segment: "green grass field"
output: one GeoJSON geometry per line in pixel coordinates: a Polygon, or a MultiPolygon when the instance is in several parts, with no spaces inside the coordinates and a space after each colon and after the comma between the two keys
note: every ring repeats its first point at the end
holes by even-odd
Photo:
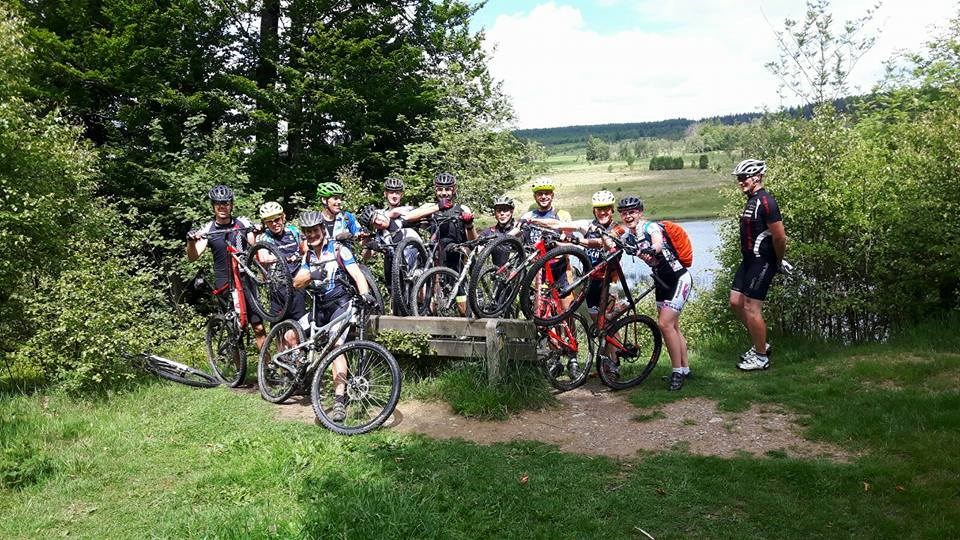
{"type": "MultiPolygon", "coordinates": [[[[573,218],[582,219],[592,217],[590,199],[593,193],[601,189],[609,189],[619,198],[629,194],[641,197],[645,203],[647,215],[660,219],[689,219],[717,217],[722,209],[723,201],[721,190],[735,188],[724,166],[720,174],[711,170],[688,169],[669,171],[649,171],[649,159],[636,161],[631,169],[624,161],[610,161],[599,163],[586,162],[582,155],[555,155],[547,158],[548,173],[557,182],[556,207],[570,211],[573,218]]],[[[525,208],[534,203],[528,183],[510,193],[519,201],[518,208],[525,208]]],[[[710,154],[711,163],[726,159],[720,154],[710,154]]],[[[688,155],[683,157],[688,167],[693,156],[688,155]]]]}
{"type": "MultiPolygon", "coordinates": [[[[313,425],[275,420],[274,408],[256,395],[155,383],[95,399],[80,400],[59,395],[0,395],[0,537],[176,538],[644,538],[640,528],[657,538],[960,538],[960,353],[960,320],[953,318],[882,345],[847,347],[776,338],[777,351],[771,371],[743,374],[731,367],[746,342],[717,342],[693,353],[694,378],[679,395],[665,392],[659,380],[648,381],[629,395],[641,416],[656,417],[659,404],[688,397],[712,398],[727,410],[745,410],[752,402],[782,408],[800,416],[805,437],[838,445],[853,455],[849,463],[789,458],[780,452],[727,459],[690,455],[682,448],[620,460],[560,453],[552,446],[531,442],[484,445],[401,435],[386,430],[358,438],[342,438],[313,425]]],[[[643,429],[639,421],[622,429],[643,429]]]]}

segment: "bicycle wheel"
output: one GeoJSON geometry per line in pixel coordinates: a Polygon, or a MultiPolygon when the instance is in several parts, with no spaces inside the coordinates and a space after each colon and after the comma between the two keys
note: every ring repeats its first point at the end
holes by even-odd
{"type": "Polygon", "coordinates": [[[156,375],[171,381],[195,387],[211,388],[220,385],[220,382],[213,376],[190,366],[154,355],[143,354],[142,356],[146,363],[147,370],[156,375]]]}
{"type": "Polygon", "coordinates": [[[292,396],[301,381],[298,376],[306,363],[307,351],[303,349],[292,349],[297,345],[302,344],[305,340],[304,334],[299,324],[291,320],[284,320],[272,327],[260,351],[257,370],[258,386],[261,396],[267,401],[273,403],[282,403],[292,396]]]}
{"type": "Polygon", "coordinates": [[[600,348],[597,352],[597,367],[600,378],[609,387],[615,389],[626,389],[638,384],[647,378],[656,365],[660,355],[662,344],[662,335],[655,321],[644,315],[631,315],[618,320],[606,329],[599,340],[600,348]]]}
{"type": "Polygon", "coordinates": [[[526,317],[533,320],[538,326],[553,326],[575,311],[585,299],[589,279],[580,279],[591,271],[592,266],[586,254],[582,249],[572,246],[560,246],[550,251],[543,257],[534,262],[524,279],[520,291],[521,308],[526,317]]]}
{"type": "Polygon", "coordinates": [[[477,317],[499,317],[509,308],[520,286],[522,275],[519,271],[526,257],[522,243],[516,238],[505,236],[489,243],[477,257],[470,278],[467,294],[471,309],[477,317]],[[513,279],[509,278],[513,272],[517,272],[513,279]]]}
{"type": "Polygon", "coordinates": [[[292,300],[293,290],[292,277],[283,256],[274,245],[266,242],[256,242],[247,252],[244,264],[251,272],[243,282],[245,287],[249,287],[252,306],[255,312],[268,322],[278,322],[286,316],[292,300]],[[273,262],[264,263],[264,260],[273,262]]]}
{"type": "Polygon", "coordinates": [[[445,267],[435,267],[426,271],[417,281],[411,294],[410,303],[412,307],[412,315],[417,316],[448,317],[462,317],[456,299],[458,291],[456,285],[459,275],[456,271],[445,267]]]}
{"type": "Polygon", "coordinates": [[[399,398],[401,386],[401,374],[396,360],[386,349],[377,343],[366,341],[354,341],[339,347],[327,355],[316,371],[311,384],[311,399],[316,416],[324,426],[337,433],[347,435],[361,434],[377,428],[393,413],[399,398]]]}
{"type": "Polygon", "coordinates": [[[235,319],[228,320],[222,316],[218,315],[208,319],[206,327],[205,349],[208,360],[215,375],[226,385],[231,388],[239,386],[243,381],[247,370],[246,353],[235,319]]]}
{"type": "Polygon", "coordinates": [[[370,307],[369,315],[382,315],[385,313],[384,300],[378,284],[371,271],[366,265],[358,264],[360,270],[366,279],[369,291],[373,296],[376,301],[376,306],[370,307]]]}
{"type": "Polygon", "coordinates": [[[539,338],[537,351],[539,363],[551,385],[561,391],[567,391],[579,387],[587,380],[594,356],[594,341],[591,337],[586,319],[577,313],[551,327],[538,329],[539,338]]]}
{"type": "Polygon", "coordinates": [[[429,265],[427,250],[419,238],[408,237],[401,240],[394,251],[393,264],[391,271],[391,300],[395,311],[399,308],[399,312],[394,315],[407,315],[412,313],[412,308],[407,301],[418,277],[426,270],[429,265]]]}

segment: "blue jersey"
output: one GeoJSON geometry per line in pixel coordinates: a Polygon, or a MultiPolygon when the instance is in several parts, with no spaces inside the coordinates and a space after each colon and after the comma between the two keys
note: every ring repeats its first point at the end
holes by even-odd
{"type": "Polygon", "coordinates": [[[355,217],[351,212],[344,211],[337,214],[332,220],[328,220],[324,217],[323,221],[327,231],[327,243],[331,250],[337,235],[343,232],[348,232],[353,235],[357,235],[361,230],[360,226],[355,217]]]}
{"type": "Polygon", "coordinates": [[[258,240],[273,244],[283,256],[289,272],[293,275],[298,271],[301,262],[299,257],[301,253],[300,249],[303,237],[298,228],[291,224],[287,224],[282,231],[279,237],[274,235],[269,229],[262,234],[258,240]]]}

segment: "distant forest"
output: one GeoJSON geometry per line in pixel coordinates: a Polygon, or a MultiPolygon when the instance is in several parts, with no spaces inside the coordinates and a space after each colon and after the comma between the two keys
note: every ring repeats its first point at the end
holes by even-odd
{"type": "MultiPolygon", "coordinates": [[[[761,117],[764,113],[754,112],[717,116],[695,120],[680,118],[649,122],[570,126],[550,128],[522,129],[513,132],[517,137],[538,142],[548,147],[562,145],[585,145],[589,137],[597,137],[609,143],[642,138],[655,138],[671,140],[683,140],[687,128],[693,124],[704,122],[718,123],[722,125],[733,125],[750,122],[761,117]]],[[[838,111],[845,111],[865,96],[851,96],[832,101],[834,106],[838,111]]],[[[802,116],[808,119],[812,116],[812,107],[808,106],[787,109],[782,112],[791,117],[802,116]]]]}

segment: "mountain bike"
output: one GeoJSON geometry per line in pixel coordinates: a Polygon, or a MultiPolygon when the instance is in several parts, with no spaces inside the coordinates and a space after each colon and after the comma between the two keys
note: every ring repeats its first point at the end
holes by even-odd
{"type": "Polygon", "coordinates": [[[604,383],[614,389],[624,389],[637,385],[649,376],[659,359],[662,347],[662,336],[656,321],[637,311],[637,302],[648,295],[656,288],[653,284],[635,298],[628,285],[620,263],[624,253],[636,255],[636,248],[626,244],[616,237],[604,232],[603,236],[611,240],[615,248],[605,254],[596,266],[592,266],[585,253],[577,246],[559,246],[534,263],[521,290],[521,303],[527,303],[536,324],[546,326],[558,323],[573,315],[585,298],[590,280],[598,280],[601,284],[596,323],[590,326],[590,337],[597,342],[595,354],[598,375],[604,383]],[[611,303],[610,282],[621,282],[625,301],[611,303]],[[569,271],[564,275],[554,275],[553,271],[561,260],[567,263],[569,271]]]}
{"type": "Polygon", "coordinates": [[[298,321],[285,320],[273,326],[260,352],[258,368],[258,384],[262,398],[273,403],[282,403],[310,382],[311,399],[315,414],[323,425],[334,432],[346,435],[363,434],[378,427],[392,414],[398,401],[401,387],[401,376],[399,366],[390,352],[382,346],[365,338],[369,308],[355,292],[345,311],[322,326],[317,326],[318,311],[322,305],[317,289],[307,288],[313,299],[311,323],[306,336],[298,321]],[[339,395],[346,395],[346,415],[341,421],[333,417],[339,388],[339,395]],[[336,344],[352,330],[356,338],[342,345],[336,344]]]}
{"type": "MultiPolygon", "coordinates": [[[[472,270],[467,292],[468,301],[472,311],[476,316],[492,318],[501,316],[513,306],[518,292],[527,273],[535,261],[542,257],[560,241],[562,236],[556,231],[539,227],[528,222],[521,222],[520,227],[521,233],[531,230],[540,231],[540,237],[531,247],[526,247],[520,239],[509,235],[499,236],[484,248],[477,258],[472,270]]],[[[525,311],[524,314],[529,318],[530,314],[525,311]]]]}
{"type": "MultiPolygon", "coordinates": [[[[230,259],[230,277],[227,283],[212,292],[218,306],[217,313],[206,320],[205,349],[208,360],[216,376],[227,386],[236,387],[243,383],[247,370],[246,351],[248,340],[248,307],[244,290],[249,286],[252,309],[266,321],[275,322],[285,317],[291,302],[293,290],[292,279],[284,262],[284,257],[272,244],[265,242],[255,242],[244,255],[237,245],[228,244],[227,249],[230,259]]],[[[200,236],[204,237],[235,232],[239,236],[250,230],[257,230],[257,226],[208,232],[200,236]]]]}
{"type": "Polygon", "coordinates": [[[215,377],[191,366],[152,354],[144,352],[142,353],[125,355],[132,361],[148,372],[171,381],[194,387],[211,388],[220,385],[220,381],[215,377]]]}
{"type": "Polygon", "coordinates": [[[412,290],[410,301],[414,316],[443,316],[456,317],[468,315],[460,313],[460,308],[456,301],[459,292],[465,289],[465,284],[478,254],[486,243],[495,238],[487,236],[457,244],[451,244],[446,247],[447,252],[454,251],[460,251],[465,258],[462,268],[459,273],[453,269],[441,266],[431,268],[423,273],[418,279],[412,290]]]}
{"type": "Polygon", "coordinates": [[[420,237],[406,237],[398,243],[394,251],[393,264],[391,271],[392,281],[391,299],[394,307],[400,307],[400,312],[394,315],[413,315],[413,309],[411,301],[413,289],[421,275],[431,268],[438,265],[439,249],[438,232],[442,224],[461,219],[455,216],[438,217],[434,214],[427,220],[432,231],[426,244],[420,237]]]}

